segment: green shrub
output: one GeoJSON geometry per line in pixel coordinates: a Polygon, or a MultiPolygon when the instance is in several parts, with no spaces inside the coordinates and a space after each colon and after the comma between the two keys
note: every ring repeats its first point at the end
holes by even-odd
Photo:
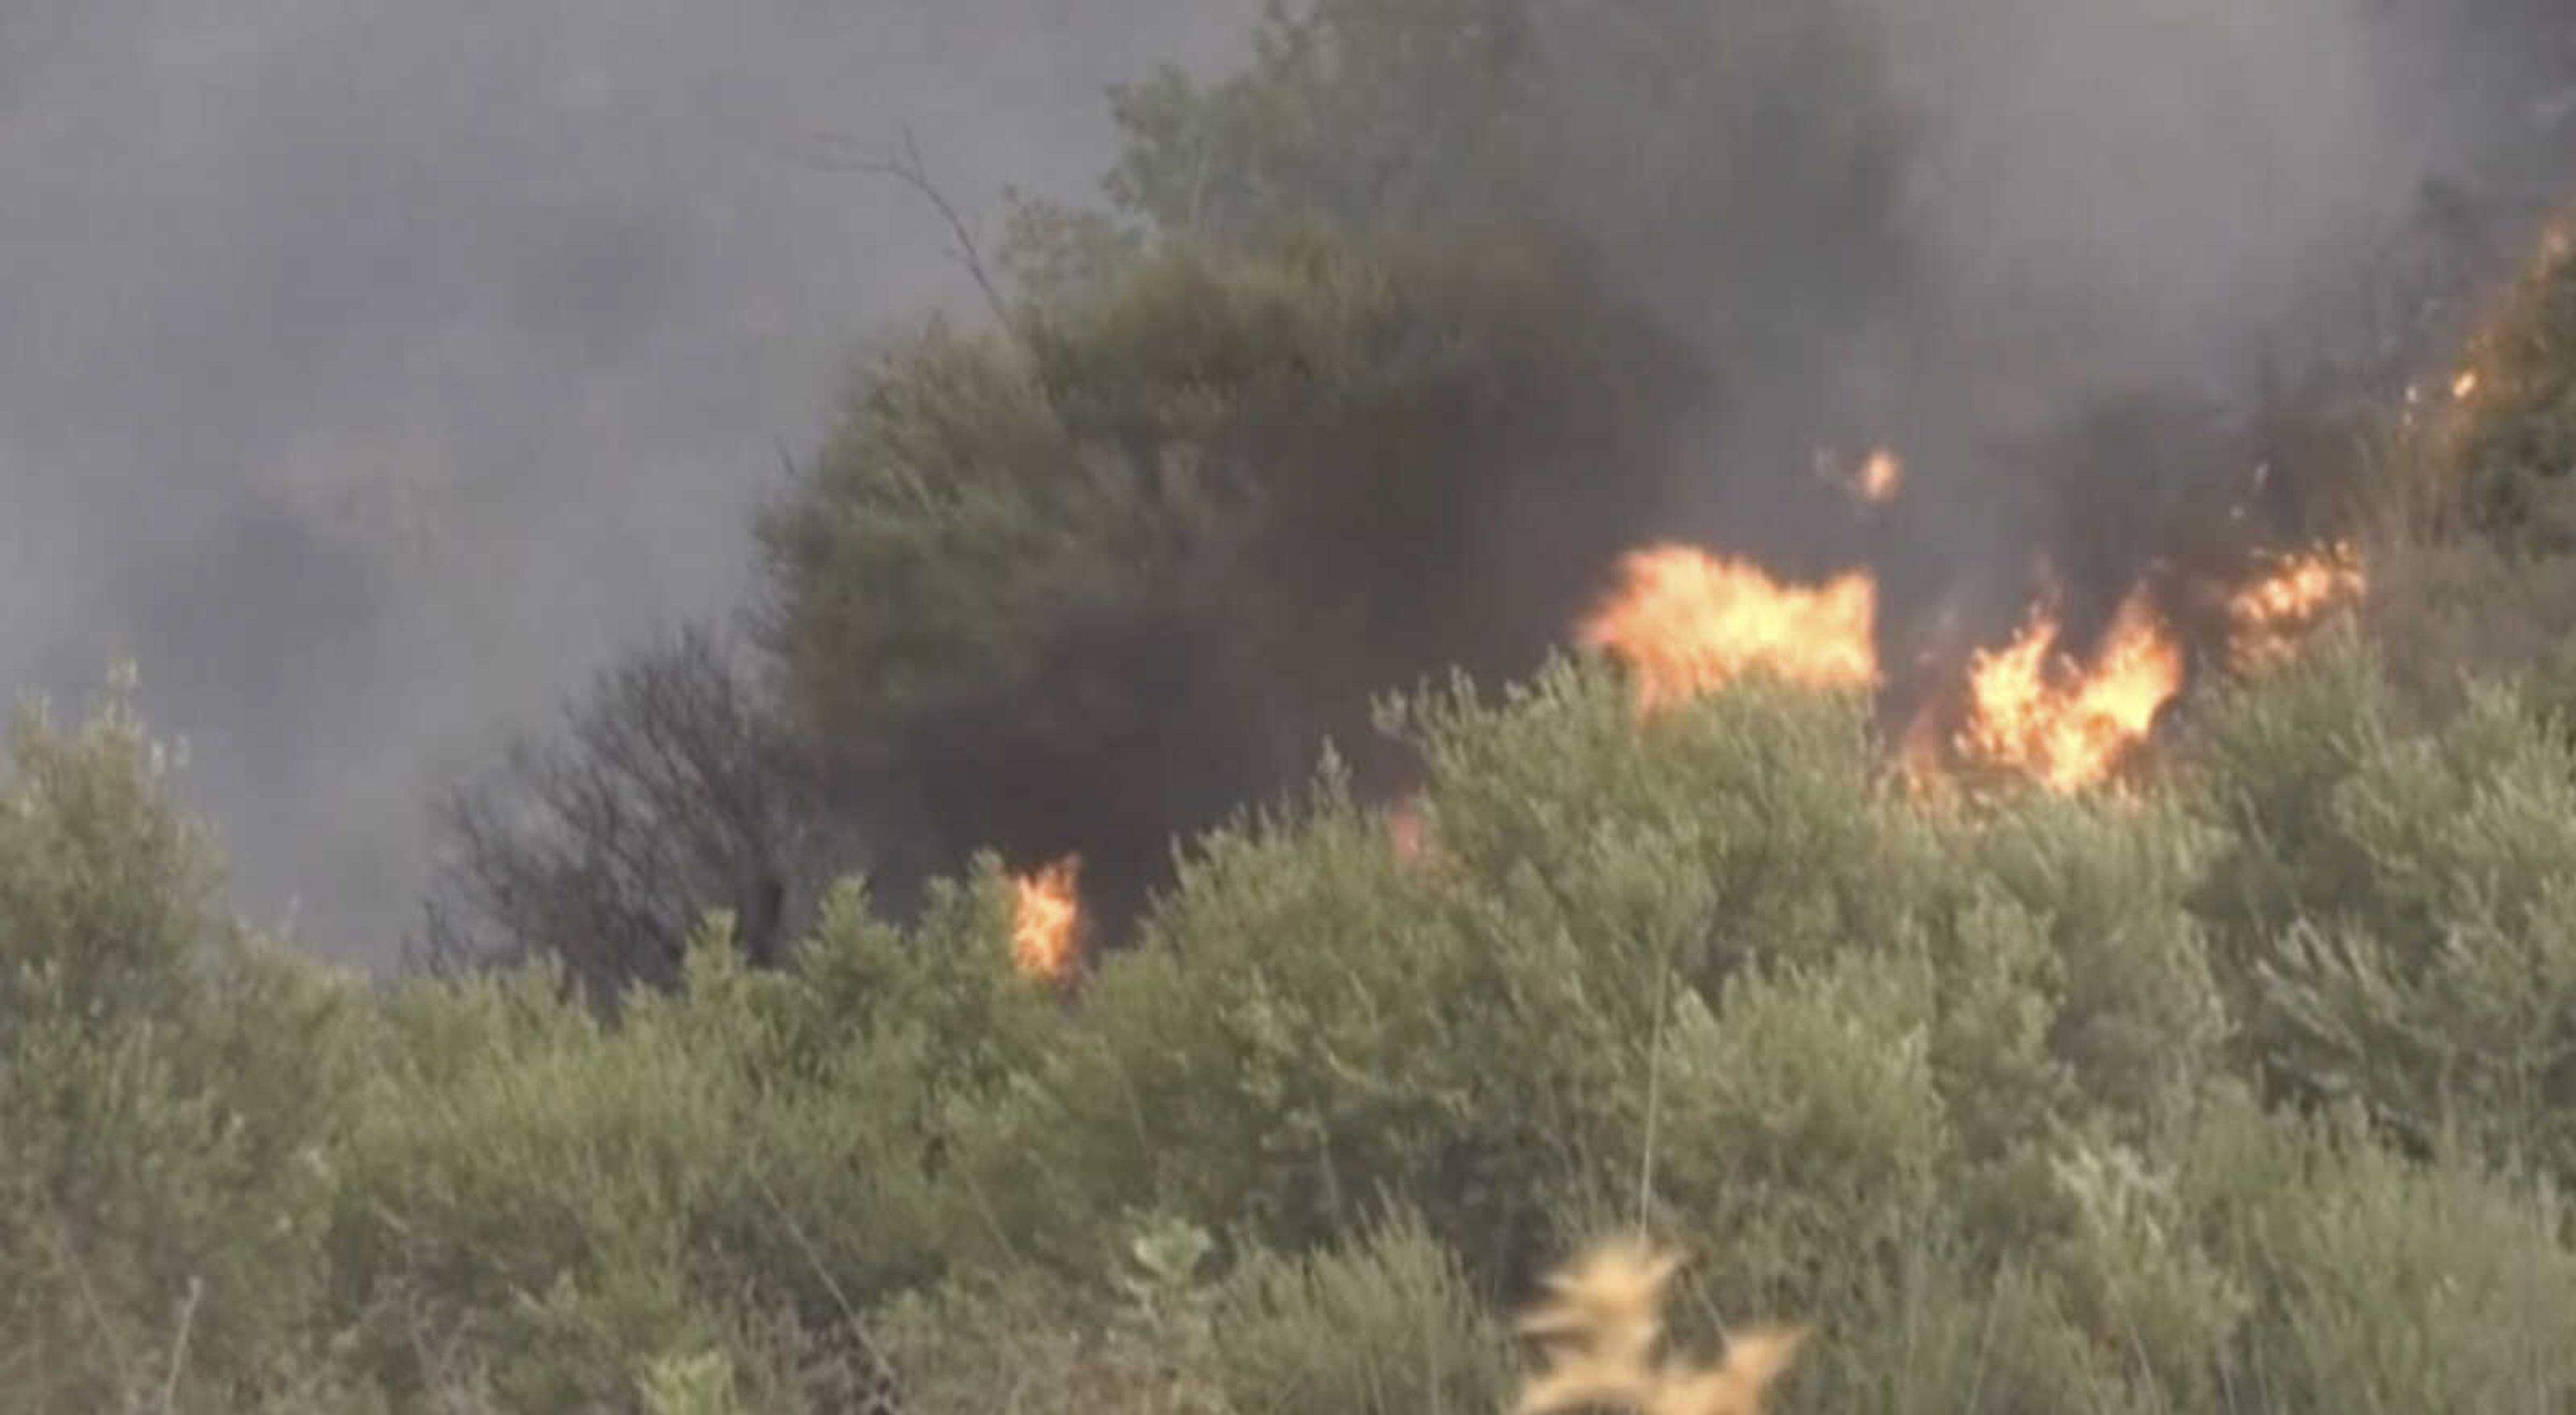
{"type": "Polygon", "coordinates": [[[752,974],[743,968],[720,923],[693,947],[686,986],[677,996],[640,998],[611,1026],[541,972],[412,985],[389,1004],[389,1058],[370,1090],[341,1187],[340,1275],[348,1298],[365,1306],[370,1357],[395,1389],[426,1390],[446,1376],[424,1362],[420,1330],[434,1331],[513,1408],[625,1403],[648,1368],[676,1381],[709,1351],[730,1352],[743,1381],[783,1381],[780,1350],[942,1270],[985,1226],[935,1169],[952,1118],[979,1105],[1014,1064],[1004,1015],[1016,1005],[1032,1027],[1050,1015],[1044,996],[1007,974],[996,878],[980,891],[948,893],[919,938],[866,921],[855,891],[835,900],[795,975],[752,974]]]}
{"type": "Polygon", "coordinates": [[[2418,1151],[2451,1140],[2493,1163],[2532,1163],[2567,1181],[2576,1170],[2576,941],[2565,928],[2576,859],[2576,744],[2505,686],[2473,687],[2462,710],[2429,727],[2404,727],[2367,654],[2346,648],[2229,699],[2202,726],[2205,809],[2235,840],[2204,888],[2204,906],[2223,945],[2252,1063],[2283,1097],[2308,1103],[2354,1101],[2418,1151]]]}
{"type": "Polygon", "coordinates": [[[122,684],[93,717],[67,731],[33,708],[21,713],[0,811],[0,1248],[0,1382],[15,1409],[88,1411],[165,1398],[187,1407],[288,1402],[311,1385],[309,1364],[328,1335],[323,1256],[336,1155],[369,1033],[362,995],[229,926],[215,912],[216,867],[210,840],[171,807],[166,748],[144,735],[122,684]]]}
{"type": "Polygon", "coordinates": [[[1255,1415],[1315,1410],[1382,1412],[1492,1411],[1501,1408],[1508,1387],[1509,1351],[1490,1306],[1448,1251],[1417,1221],[1400,1213],[1324,1250],[1293,1258],[1251,1244],[1220,1261],[1215,1241],[1195,1226],[1167,1218],[1143,1218],[1127,1227],[1130,1243],[1116,1264],[1070,1284],[1031,1272],[961,1277],[895,1303],[884,1315],[890,1350],[919,1409],[1011,1409],[1067,1415],[1134,1412],[1158,1415],[1255,1415]]]}
{"type": "Polygon", "coordinates": [[[2468,355],[2476,383],[2467,401],[2468,415],[2451,450],[2460,525],[2518,557],[2564,556],[2576,550],[2576,359],[2569,358],[2570,340],[2576,337],[2576,249],[2564,229],[2550,236],[2541,255],[2522,275],[2497,320],[2477,337],[2468,355]]]}
{"type": "Polygon", "coordinates": [[[1327,1410],[1377,1415],[1458,1415],[1502,1409],[1508,1391],[1509,1349],[1488,1304],[1455,1258],[1412,1215],[1398,1213],[1333,1250],[1297,1259],[1256,1251],[1229,1274],[1210,1301],[1211,1349],[1230,1408],[1245,1415],[1282,1415],[1327,1410]]]}
{"type": "Polygon", "coordinates": [[[1108,934],[1120,934],[1168,873],[1171,841],[1300,784],[1319,741],[1364,730],[1371,694],[1457,663],[1494,676],[1528,672],[1594,590],[1600,565],[1650,530],[1662,506],[1668,436],[1705,391],[1698,364],[1654,321],[1539,245],[1507,239],[1371,246],[1316,236],[1226,252],[1185,244],[1158,249],[994,332],[930,329],[894,345],[867,370],[830,445],[760,521],[770,649],[788,711],[861,814],[889,902],[905,908],[919,883],[992,848],[1019,869],[1079,851],[1088,899],[1108,934]]]}
{"type": "Polygon", "coordinates": [[[2576,1395],[2576,1365],[2565,1358],[2561,1317],[2576,1288],[2576,1252],[2567,1243],[2564,1202],[2549,1187],[2518,1180],[2466,1156],[2425,1163],[2391,1152],[2351,1118],[2289,1121],[2240,1099],[2213,1104],[2179,1143],[2170,1204],[2195,1222],[2204,1251],[2233,1270],[2239,1323],[2227,1350],[2229,1398],[2240,1408],[2322,1412],[2359,1409],[2553,1409],[2576,1395]]]}
{"type": "Polygon", "coordinates": [[[1458,683],[1385,712],[1429,768],[1420,849],[1408,853],[1331,759],[1309,795],[1195,841],[1140,940],[1061,991],[1012,969],[1009,883],[989,856],[896,927],[848,883],[784,971],[747,968],[720,916],[700,932],[678,986],[604,1019],[545,971],[408,982],[375,998],[215,922],[208,844],[167,809],[154,750],[120,703],[74,734],[27,720],[0,817],[0,1258],[0,1363],[26,1408],[378,1409],[823,1410],[878,1346],[895,1356],[917,1408],[1228,1415],[1305,1410],[1493,1409],[1508,1397],[1502,1317],[1573,1243],[1642,1224],[1695,1256],[1673,1342],[1713,1349],[1724,1319],[1783,1315],[1823,1332],[1783,1393],[1787,1407],[1887,1411],[2555,1409],[2569,1401],[2576,1034],[2576,744],[2526,690],[2481,682],[2445,713],[2414,702],[2350,639],[2199,704],[2170,771],[2119,794],[1911,795],[1892,780],[1859,700],[1752,681],[1645,718],[1608,664],[1567,661],[1494,698],[1458,683]]]}

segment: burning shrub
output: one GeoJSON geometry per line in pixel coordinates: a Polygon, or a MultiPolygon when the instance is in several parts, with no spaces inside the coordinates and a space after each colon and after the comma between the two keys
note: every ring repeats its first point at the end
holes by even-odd
{"type": "Polygon", "coordinates": [[[2442,470],[2455,480],[2456,510],[2465,527],[2489,538],[2518,558],[2576,554],[2576,437],[2576,287],[2576,219],[2547,234],[2543,250],[2512,292],[2502,315],[2474,341],[2454,392],[2467,417],[2455,451],[2456,465],[2442,470]]]}
{"type": "MultiPolygon", "coordinates": [[[[2557,1349],[2576,1271],[2560,1201],[2507,1166],[2567,1167],[2565,882],[2576,763],[2509,694],[2431,730],[2397,723],[2365,660],[2330,652],[2262,677],[2196,723],[2179,775],[2123,795],[1925,796],[1900,784],[1855,693],[1744,679],[1638,718],[1632,687],[1606,665],[1562,663],[1497,703],[1460,688],[1393,711],[1429,766],[1415,854],[1333,774],[1307,804],[1202,840],[1136,949],[1104,959],[1071,1004],[1013,968],[1013,884],[989,856],[901,927],[874,920],[855,885],[826,899],[815,938],[777,971],[753,971],[703,931],[677,984],[605,1023],[540,975],[409,983],[358,1041],[291,969],[213,990],[135,960],[90,979],[77,1017],[20,987],[0,1014],[12,1126],[0,1230],[55,1299],[16,1308],[1,1355],[66,1375],[57,1409],[173,1368],[147,1341],[120,1357],[97,1330],[160,1331],[173,1274],[209,1273],[187,1388],[528,1404],[700,1399],[788,1409],[877,1349],[918,1364],[919,1392],[985,1408],[1042,1379],[1054,1410],[1293,1409],[1316,1391],[1358,1408],[1489,1408],[1507,1376],[1491,1314],[1519,1305],[1552,1257],[1594,1234],[1648,1228],[1694,1254],[1660,1374],[1714,1379],[1691,1355],[1729,1349],[1695,1314],[1784,1312],[1818,1324],[1781,1406],[2229,1409],[2233,1390],[2299,1409],[2563,1404],[2572,1378],[2557,1349]],[[56,1175],[93,1142],[169,1160],[108,1187],[65,1198],[56,1175]],[[89,1225],[83,1272],[47,1265],[34,1219],[68,1211],[89,1225]],[[1140,1216],[1162,1240],[1124,1254],[1140,1216]]],[[[131,740],[109,731],[64,755],[44,743],[0,841],[0,898],[27,944],[112,935],[169,964],[195,932],[150,885],[175,857],[111,769],[131,740]]]]}
{"type": "MultiPolygon", "coordinates": [[[[1732,479],[1802,485],[1776,451],[1806,437],[1849,338],[1910,269],[1895,212],[1911,142],[1867,17],[1848,5],[1648,4],[1573,19],[1517,0],[1326,0],[1271,9],[1246,70],[1204,87],[1170,70],[1117,95],[1124,144],[1105,213],[1024,206],[1010,263],[1029,280],[991,338],[934,332],[893,352],[858,391],[841,434],[762,528],[771,589],[767,632],[793,709],[871,818],[872,858],[889,901],[989,844],[1021,872],[1079,853],[1085,916],[1096,938],[1114,939],[1167,871],[1167,842],[1292,788],[1328,736],[1350,751],[1365,795],[1401,784],[1405,766],[1364,731],[1368,695],[1459,666],[1490,680],[1527,673],[1564,637],[1607,566],[1670,525],[1671,503],[1732,479]]],[[[1892,452],[1854,469],[1857,496],[1884,502],[1903,479],[1892,452]]],[[[1792,495],[1762,497],[1762,517],[1802,525],[1819,513],[1792,495]]]]}
{"type": "Polygon", "coordinates": [[[1922,816],[1886,772],[1854,700],[1744,684],[1681,706],[1639,732],[1628,694],[1612,674],[1559,667],[1507,706],[1458,695],[1420,700],[1406,714],[1428,764],[1436,858],[1408,863],[1374,819],[1328,789],[1307,821],[1215,835],[1150,922],[1142,951],[1104,963],[1048,1086],[1064,1109],[1059,1166],[1294,1248],[1357,1223],[1381,1192],[1416,1196],[1433,1228],[1491,1279],[1525,1276],[1559,1206],[1633,1192],[1653,1094],[1665,1115],[1655,1182],[1661,1201],[1732,1252],[1750,1297],[1822,1299],[1816,1245],[1862,1233],[1910,1234],[1928,1205],[1995,1214],[1971,1177],[2041,1144],[2053,1124],[2109,1125],[2132,1134],[2215,1065],[2216,1003],[2195,930],[2176,900],[2192,875],[2187,823],[2104,802],[2015,828],[1922,816]]]}
{"type": "Polygon", "coordinates": [[[2472,677],[2510,682],[2534,712],[2576,724],[2576,499],[2576,322],[2576,249],[2563,217],[2460,360],[2476,383],[2454,402],[2417,412],[2385,458],[2411,491],[2411,520],[2377,553],[2388,591],[2373,598],[2371,636],[2410,717],[2439,719],[2466,709],[2463,687],[2472,677]]]}
{"type": "Polygon", "coordinates": [[[1527,671],[1563,633],[1599,570],[1652,520],[1667,430],[1700,386],[1669,342],[1549,261],[1497,248],[1375,255],[1326,242],[1249,258],[1177,250],[1135,265],[1105,293],[1031,313],[1017,338],[930,333],[878,366],[837,441],[761,527],[772,591],[764,628],[791,711],[868,817],[887,896],[900,908],[920,880],[989,845],[1023,871],[1079,853],[1086,908],[1115,931],[1167,873],[1169,841],[1293,786],[1328,736],[1353,745],[1372,790],[1394,783],[1398,766],[1366,733],[1370,695],[1454,663],[1491,676],[1527,671]]]}

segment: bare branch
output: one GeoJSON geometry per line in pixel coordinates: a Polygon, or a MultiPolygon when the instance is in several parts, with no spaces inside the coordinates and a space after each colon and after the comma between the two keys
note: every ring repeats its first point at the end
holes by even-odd
{"type": "MultiPolygon", "coordinates": [[[[890,177],[904,184],[928,202],[947,225],[958,246],[957,255],[1003,328],[1017,334],[1017,326],[989,271],[969,221],[929,175],[912,131],[907,127],[901,130],[901,151],[894,157],[853,156],[836,158],[810,153],[799,156],[803,164],[821,171],[890,177]]],[[[828,133],[818,139],[827,142],[840,141],[828,133]]]]}
{"type": "Polygon", "coordinates": [[[630,656],[601,677],[552,742],[523,742],[509,754],[497,778],[449,798],[440,816],[446,858],[427,908],[432,966],[451,971],[487,964],[557,959],[582,989],[606,1002],[632,986],[675,983],[689,938],[709,910],[730,910],[738,926],[737,941],[755,963],[773,965],[787,958],[792,932],[848,857],[829,815],[814,798],[798,749],[708,633],[693,629],[671,642],[630,656]]]}
{"type": "Polygon", "coordinates": [[[192,1275],[189,1279],[186,1293],[179,1315],[175,1340],[158,1406],[163,1415],[176,1415],[178,1387],[184,1371],[194,1324],[203,1291],[202,1278],[192,1275]]]}

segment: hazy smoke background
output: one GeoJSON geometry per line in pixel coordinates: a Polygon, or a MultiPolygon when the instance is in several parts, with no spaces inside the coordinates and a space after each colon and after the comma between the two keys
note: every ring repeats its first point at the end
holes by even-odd
{"type": "Polygon", "coordinates": [[[72,699],[94,690],[112,653],[136,655],[154,723],[190,739],[198,795],[223,826],[243,908],[270,919],[301,895],[300,937],[337,956],[384,960],[413,919],[430,791],[516,730],[545,727],[556,702],[635,635],[736,602],[748,564],[747,498],[818,441],[857,340],[963,288],[935,215],[892,182],[809,170],[785,155],[819,132],[889,146],[909,124],[935,176],[962,202],[990,208],[1002,185],[1088,198],[1112,150],[1104,87],[1160,61],[1230,57],[1255,0],[457,0],[255,0],[218,6],[124,0],[9,0],[0,17],[0,683],[72,699]]]}
{"type": "MultiPolygon", "coordinates": [[[[1257,0],[459,0],[441,5],[273,0],[217,8],[135,0],[13,0],[0,33],[0,682],[78,695],[117,651],[138,657],[154,722],[192,740],[197,791],[225,830],[243,906],[267,918],[301,895],[300,937],[332,955],[384,961],[413,917],[430,792],[550,711],[636,634],[737,603],[748,571],[747,502],[819,438],[855,343],[880,322],[965,293],[935,218],[894,184],[802,168],[782,152],[815,132],[887,140],[909,125],[950,193],[987,210],[1001,185],[1087,197],[1111,150],[1104,86],[1173,59],[1205,72],[1236,58],[1257,0]]],[[[2575,133],[2549,107],[2570,76],[2569,20],[2558,5],[2377,0],[1875,0],[1929,148],[1907,200],[1936,236],[1936,297],[1979,312],[1992,346],[1854,360],[1845,407],[1921,408],[1931,372],[1959,396],[2053,401],[2139,380],[2241,385],[2265,340],[2362,268],[2405,219],[2424,179],[2575,133]]],[[[1702,291],[1639,251],[1637,275],[1687,322],[1702,291]]]]}

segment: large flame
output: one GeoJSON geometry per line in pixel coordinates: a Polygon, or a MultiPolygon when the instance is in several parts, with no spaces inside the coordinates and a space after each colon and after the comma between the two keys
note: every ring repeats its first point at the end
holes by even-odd
{"type": "MultiPolygon", "coordinates": [[[[2088,661],[2079,662],[2062,647],[2065,626],[2047,592],[2010,642],[1970,653],[1963,675],[1904,707],[1912,714],[1896,749],[1904,772],[1917,786],[1932,787],[1950,763],[2005,770],[2067,792],[2105,782],[2146,742],[2160,713],[2185,688],[2190,655],[2143,582],[2122,602],[2088,661]]],[[[1632,670],[1641,711],[1652,712],[1760,669],[1818,688],[1887,687],[1877,656],[1878,584],[1866,569],[1817,585],[1784,584],[1760,565],[1672,543],[1633,551],[1620,562],[1616,586],[1577,630],[1582,644],[1607,651],[1632,670]]],[[[2312,634],[2326,615],[2367,589],[2356,549],[2338,544],[2258,561],[2253,579],[2215,586],[2225,613],[2224,661],[2241,672],[2282,660],[2312,634]]],[[[1865,507],[1882,507],[1902,495],[1907,469],[1894,451],[1881,446],[1856,468],[1820,448],[1815,472],[1842,485],[1865,507]]],[[[1421,848],[1416,822],[1399,813],[1396,849],[1409,859],[1421,848]]],[[[2478,374],[2465,368],[2451,389],[2461,399],[2478,392],[2478,374]]],[[[2258,489],[2270,469],[2265,463],[2254,471],[2258,489]]]]}
{"type": "Polygon", "coordinates": [[[1650,711],[1724,684],[1758,667],[1811,687],[1873,686],[1879,678],[1874,641],[1876,581],[1865,573],[1848,574],[1819,587],[1785,586],[1751,563],[1715,557],[1694,548],[1666,545],[1633,553],[1623,561],[1621,586],[1579,630],[1584,645],[1607,650],[1630,666],[1637,676],[1641,707],[1650,711]]]}
{"type": "Polygon", "coordinates": [[[1015,902],[1013,948],[1014,963],[1026,975],[1060,982],[1069,976],[1076,962],[1081,913],[1078,889],[1079,856],[1067,856],[1027,876],[1014,878],[1015,902]]]}
{"type": "Polygon", "coordinates": [[[2186,669],[2183,650],[2145,595],[2134,592],[2119,608],[2091,664],[2080,664],[2057,649],[2063,625],[2051,611],[2035,611],[2024,631],[2006,648],[1973,656],[1969,678],[1969,723],[1959,743],[1966,754],[1979,762],[2017,769],[2058,790],[2074,790],[2106,780],[2148,736],[2157,715],[2182,689],[2186,669]]]}

